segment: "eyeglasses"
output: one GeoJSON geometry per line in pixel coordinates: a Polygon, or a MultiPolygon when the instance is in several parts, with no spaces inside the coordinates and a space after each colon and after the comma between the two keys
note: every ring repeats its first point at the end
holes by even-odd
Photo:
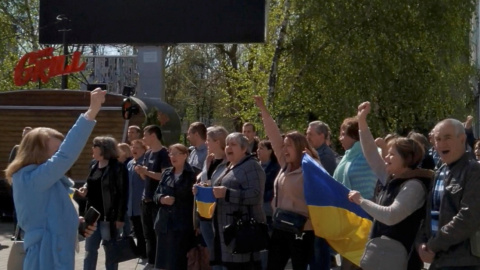
{"type": "Polygon", "coordinates": [[[183,154],[184,153],[178,152],[174,153],[169,153],[168,156],[172,157],[183,154]]]}

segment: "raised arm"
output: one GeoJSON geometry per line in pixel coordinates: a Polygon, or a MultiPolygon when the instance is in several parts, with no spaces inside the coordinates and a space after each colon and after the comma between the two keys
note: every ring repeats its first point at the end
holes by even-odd
{"type": "Polygon", "coordinates": [[[61,144],[55,154],[44,163],[32,170],[30,174],[30,179],[24,179],[33,183],[33,189],[40,191],[46,190],[58,181],[71,167],[77,159],[83,149],[94,126],[96,117],[101,108],[102,103],[105,101],[106,92],[98,88],[91,92],[89,109],[82,115],[79,118],[67,135],[65,139],[61,144]]]}
{"type": "Polygon", "coordinates": [[[279,129],[277,125],[268,111],[265,105],[263,98],[259,96],[254,96],[256,106],[260,109],[264,126],[265,132],[269,139],[272,145],[272,147],[279,163],[282,168],[285,166],[285,162],[284,157],[282,150],[283,146],[283,140],[279,129]]]}
{"type": "Polygon", "coordinates": [[[364,102],[358,106],[358,111],[357,113],[359,128],[360,141],[363,153],[370,167],[374,172],[381,182],[385,185],[388,175],[386,171],[386,167],[385,162],[382,157],[377,150],[377,146],[373,137],[368,127],[366,119],[371,107],[369,102],[364,102]]]}

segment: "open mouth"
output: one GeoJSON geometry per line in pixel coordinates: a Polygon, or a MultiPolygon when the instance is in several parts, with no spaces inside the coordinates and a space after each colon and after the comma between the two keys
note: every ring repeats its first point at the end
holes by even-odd
{"type": "Polygon", "coordinates": [[[444,150],[440,152],[444,155],[447,155],[450,151],[451,150],[444,150]]]}

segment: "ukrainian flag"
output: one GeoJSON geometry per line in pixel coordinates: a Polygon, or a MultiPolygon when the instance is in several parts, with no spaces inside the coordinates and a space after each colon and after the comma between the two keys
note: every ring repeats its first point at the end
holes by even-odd
{"type": "Polygon", "coordinates": [[[325,238],[333,249],[356,265],[360,265],[360,260],[364,250],[372,224],[371,217],[357,205],[348,200],[349,189],[336,181],[312,158],[308,155],[304,154],[302,162],[302,166],[304,179],[304,191],[306,202],[308,206],[310,217],[316,236],[325,238]]]}
{"type": "Polygon", "coordinates": [[[213,194],[213,187],[207,187],[197,186],[197,193],[195,197],[197,208],[197,212],[199,213],[200,217],[210,219],[213,217],[214,210],[215,208],[215,204],[216,200],[213,194]]]}

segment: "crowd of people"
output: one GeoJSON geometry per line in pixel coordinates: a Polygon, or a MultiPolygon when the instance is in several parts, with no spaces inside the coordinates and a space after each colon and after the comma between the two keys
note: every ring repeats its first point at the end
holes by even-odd
{"type": "MultiPolygon", "coordinates": [[[[188,269],[187,252],[199,244],[206,246],[211,268],[215,270],[284,270],[290,259],[293,270],[317,270],[330,269],[334,252],[326,240],[315,235],[304,194],[302,158],[306,152],[334,179],[351,190],[345,200],[359,205],[373,220],[370,239],[384,237],[399,243],[397,251],[408,254],[406,270],[420,270],[428,262],[431,269],[480,269],[480,197],[475,194],[480,187],[480,142],[475,143],[472,128],[473,118],[469,117],[465,123],[452,119],[441,120],[429,133],[430,141],[420,133],[412,132],[405,137],[391,133],[375,140],[367,124],[370,102],[360,104],[356,115],[345,119],[340,126],[339,140],[346,153],[341,157],[331,148],[332,133],[328,125],[321,121],[311,121],[304,132],[293,131],[282,134],[260,96],[255,96],[253,101],[259,109],[266,137],[260,141],[253,123],[245,123],[241,132],[229,132],[222,126],[206,126],[199,122],[191,123],[187,133],[190,148],[178,142],[167,147],[163,144],[161,127],[154,125],[144,127],[130,126],[127,133],[128,143],[119,143],[111,136],[94,137],[92,144],[92,161],[85,185],[77,190],[72,189],[72,182],[64,176],[80,153],[95,123],[94,119],[104,100],[105,93],[99,89],[91,92],[91,108],[80,117],[65,138],[57,131],[46,128],[29,129],[6,170],[7,179],[12,183],[18,223],[23,230],[26,252],[25,269],[73,269],[78,224],[84,220],[77,215],[71,192],[86,198],[87,204],[99,210],[100,218],[97,224],[88,227],[86,234],[84,269],[96,269],[99,243],[113,241],[123,235],[134,234],[140,256],[146,263],[144,269],[188,269]],[[269,224],[270,239],[267,250],[244,253],[233,253],[222,229],[235,221],[237,213],[244,213],[258,222],[269,224]],[[216,203],[213,216],[208,218],[197,215],[194,200],[200,186],[210,188],[216,203]],[[299,233],[275,225],[276,214],[282,211],[305,220],[299,233]]],[[[357,264],[342,257],[341,269],[361,269],[357,264]]],[[[118,264],[108,264],[105,269],[118,269],[118,264]]]]}

